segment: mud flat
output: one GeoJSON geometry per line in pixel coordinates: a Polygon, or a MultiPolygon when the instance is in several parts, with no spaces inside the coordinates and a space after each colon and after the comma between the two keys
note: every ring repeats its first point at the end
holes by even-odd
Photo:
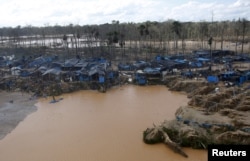
{"type": "Polygon", "coordinates": [[[30,94],[17,92],[12,92],[0,91],[0,140],[2,139],[9,133],[28,115],[33,112],[37,110],[36,105],[35,107],[36,99],[32,98],[30,94]]]}

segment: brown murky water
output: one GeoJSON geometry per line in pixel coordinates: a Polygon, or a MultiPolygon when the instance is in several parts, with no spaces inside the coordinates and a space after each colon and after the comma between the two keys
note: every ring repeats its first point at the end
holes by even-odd
{"type": "Polygon", "coordinates": [[[207,157],[207,152],[203,150],[195,150],[188,148],[184,149],[190,158],[185,158],[175,153],[169,149],[163,144],[151,145],[144,144],[142,140],[142,133],[146,128],[155,124],[159,124],[165,119],[173,119],[175,111],[179,106],[187,104],[187,99],[185,95],[170,92],[163,86],[158,86],[142,87],[129,85],[110,90],[105,94],[94,91],[82,91],[71,94],[63,95],[63,100],[55,104],[49,104],[49,99],[39,100],[38,107],[38,111],[30,115],[22,122],[18,126],[14,131],[0,141],[0,161],[176,161],[205,161],[207,157]]]}

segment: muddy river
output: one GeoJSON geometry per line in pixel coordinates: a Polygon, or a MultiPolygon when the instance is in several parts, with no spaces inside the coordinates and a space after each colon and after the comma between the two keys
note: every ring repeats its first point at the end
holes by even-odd
{"type": "Polygon", "coordinates": [[[187,97],[183,94],[170,92],[165,86],[154,86],[144,87],[129,85],[128,86],[118,87],[110,90],[106,93],[100,93],[96,91],[83,91],[62,95],[63,100],[54,104],[48,103],[52,98],[42,99],[37,102],[38,110],[30,115],[22,122],[8,135],[4,139],[0,140],[0,161],[176,161],[207,161],[207,152],[203,150],[195,150],[188,148],[183,148],[190,158],[185,158],[175,153],[163,144],[151,145],[144,144],[142,140],[142,132],[148,127],[154,124],[158,125],[165,119],[173,119],[175,111],[178,107],[187,103],[187,97]]]}

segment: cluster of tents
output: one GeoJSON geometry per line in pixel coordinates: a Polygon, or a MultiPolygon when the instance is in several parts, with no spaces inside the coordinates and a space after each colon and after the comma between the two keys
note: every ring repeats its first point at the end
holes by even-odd
{"type": "Polygon", "coordinates": [[[243,83],[246,81],[250,80],[250,72],[248,71],[241,72],[237,71],[230,71],[222,73],[218,75],[211,75],[208,68],[212,63],[215,64],[224,63],[229,65],[235,61],[239,61],[250,62],[250,57],[243,54],[237,54],[237,55],[230,51],[215,51],[199,50],[189,54],[181,54],[162,56],[164,55],[157,55],[154,59],[149,61],[139,60],[131,62],[121,62],[116,65],[111,65],[111,61],[101,57],[99,58],[81,58],[77,56],[69,58],[60,57],[56,55],[52,56],[41,56],[26,57],[24,56],[18,59],[13,56],[5,57],[0,57],[0,69],[2,76],[7,75],[3,73],[11,73],[12,76],[25,77],[40,79],[47,81],[70,82],[76,81],[95,82],[102,84],[113,81],[119,77],[119,73],[122,73],[126,71],[130,72],[135,83],[141,85],[145,85],[151,80],[162,80],[163,76],[167,74],[173,74],[178,73],[183,75],[183,76],[192,78],[198,72],[206,78],[208,82],[217,83],[220,81],[232,81],[238,83],[243,83]],[[195,73],[190,69],[198,69],[196,73],[195,73]]]}
{"type": "Polygon", "coordinates": [[[248,80],[250,80],[249,75],[249,70],[245,71],[232,71],[232,63],[237,62],[243,62],[250,63],[250,57],[245,54],[235,54],[234,52],[226,50],[217,50],[213,51],[203,50],[198,50],[200,51],[195,51],[191,54],[187,54],[185,55],[181,54],[164,56],[160,55],[156,56],[154,59],[148,62],[144,61],[136,61],[132,63],[119,63],[117,68],[121,71],[131,71],[135,72],[134,77],[136,83],[142,85],[147,84],[148,80],[156,78],[160,79],[166,74],[172,74],[179,73],[185,77],[192,78],[198,75],[201,75],[206,78],[208,82],[214,83],[218,83],[220,81],[232,81],[236,84],[241,84],[248,80]],[[212,75],[214,74],[211,70],[211,64],[218,65],[222,65],[226,67],[230,71],[224,71],[217,75],[212,75]],[[234,74],[227,74],[231,72],[234,74]]]}
{"type": "MultiPolygon", "coordinates": [[[[22,78],[40,79],[44,81],[62,82],[87,81],[95,82],[101,84],[103,84],[114,79],[118,77],[118,71],[113,70],[111,66],[111,62],[104,58],[95,58],[81,59],[78,57],[67,59],[61,59],[57,56],[39,56],[35,58],[29,57],[27,58],[23,57],[20,59],[6,60],[2,59],[1,64],[2,66],[1,71],[2,75],[15,77],[22,78]]],[[[8,83],[9,81],[4,82],[8,83]]]]}

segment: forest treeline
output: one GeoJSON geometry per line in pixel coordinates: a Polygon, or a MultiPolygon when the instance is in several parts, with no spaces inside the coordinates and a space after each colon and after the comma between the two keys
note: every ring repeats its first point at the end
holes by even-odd
{"type": "Polygon", "coordinates": [[[42,38],[49,37],[55,37],[60,38],[65,41],[70,34],[72,39],[79,39],[82,37],[90,37],[96,40],[105,41],[108,45],[117,44],[121,47],[125,46],[125,42],[132,41],[144,41],[156,42],[160,44],[164,42],[168,42],[172,41],[177,43],[174,44],[175,48],[183,48],[185,45],[185,41],[197,41],[201,42],[201,48],[207,43],[209,39],[217,42],[221,44],[221,49],[223,49],[223,42],[228,41],[242,45],[241,52],[243,52],[243,45],[250,41],[250,31],[249,27],[250,21],[244,18],[236,20],[208,22],[204,21],[196,22],[181,22],[173,20],[169,20],[164,22],[148,21],[140,23],[121,23],[118,21],[114,20],[110,23],[95,25],[77,25],[71,24],[63,26],[57,25],[52,26],[50,25],[45,25],[42,27],[38,27],[29,25],[25,26],[5,27],[0,28],[0,43],[4,43],[8,38],[8,41],[18,42],[23,37],[33,37],[38,35],[42,38]]]}

